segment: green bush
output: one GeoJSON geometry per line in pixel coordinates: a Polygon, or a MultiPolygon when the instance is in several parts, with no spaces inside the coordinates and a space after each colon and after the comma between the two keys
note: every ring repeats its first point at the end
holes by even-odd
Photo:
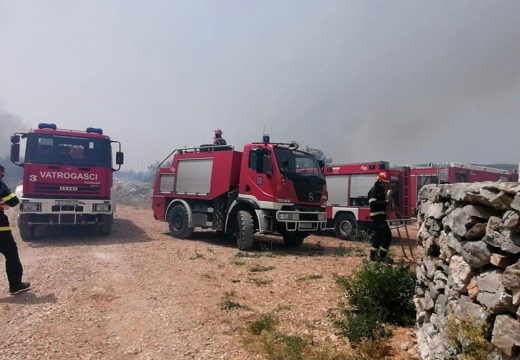
{"type": "Polygon", "coordinates": [[[391,265],[371,262],[364,264],[361,270],[349,278],[339,277],[335,280],[344,290],[349,305],[345,310],[345,319],[339,323],[345,335],[353,342],[358,342],[364,338],[370,338],[375,339],[384,335],[383,326],[386,323],[398,325],[412,325],[415,320],[415,308],[412,301],[415,289],[415,276],[405,264],[391,265]]]}
{"type": "Polygon", "coordinates": [[[250,331],[254,334],[260,334],[264,331],[271,331],[273,330],[276,323],[276,320],[270,315],[263,315],[257,320],[253,322],[250,326],[250,331]]]}
{"type": "Polygon", "coordinates": [[[387,334],[384,329],[384,324],[382,321],[380,313],[376,312],[369,313],[353,311],[345,312],[345,319],[339,323],[344,335],[348,338],[350,342],[357,344],[366,339],[379,339],[385,337],[387,334]]]}
{"type": "Polygon", "coordinates": [[[455,352],[459,356],[453,356],[454,359],[471,360],[487,359],[487,355],[495,348],[488,339],[490,336],[490,331],[489,324],[485,323],[462,321],[457,320],[454,316],[450,316],[448,320],[447,330],[446,328],[448,344],[455,352]]]}

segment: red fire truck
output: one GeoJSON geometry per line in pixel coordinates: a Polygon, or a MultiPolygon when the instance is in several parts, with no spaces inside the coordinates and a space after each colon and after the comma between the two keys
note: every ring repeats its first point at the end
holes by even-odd
{"type": "Polygon", "coordinates": [[[101,235],[108,235],[111,230],[115,205],[111,198],[112,172],[120,169],[124,156],[121,150],[121,144],[117,141],[113,141],[98,128],[87,128],[86,131],[58,129],[56,125],[40,123],[37,128],[26,133],[15,133],[11,138],[11,162],[23,167],[23,185],[18,187],[16,192],[20,199],[18,224],[22,240],[29,240],[34,237],[36,228],[41,226],[82,225],[97,225],[101,235]],[[112,168],[112,143],[118,144],[116,155],[117,170],[112,168]],[[24,163],[20,162],[20,140],[25,139],[25,152],[24,163]]]}
{"type": "Polygon", "coordinates": [[[454,162],[442,164],[430,164],[426,166],[415,166],[410,168],[410,196],[411,214],[416,214],[416,209],[417,195],[422,186],[429,184],[457,183],[462,182],[500,181],[518,181],[518,174],[513,171],[483,166],[454,162]]]}
{"type": "Polygon", "coordinates": [[[334,229],[338,238],[347,240],[360,222],[370,221],[367,193],[374,184],[378,172],[387,171],[391,178],[391,202],[389,210],[389,218],[400,219],[408,219],[415,216],[417,195],[421,187],[427,184],[436,183],[474,182],[481,181],[516,181],[518,176],[511,171],[459,163],[410,167],[390,167],[389,163],[385,161],[337,165],[327,165],[324,169],[328,188],[327,229],[334,229]]]}
{"type": "Polygon", "coordinates": [[[230,146],[204,145],[200,147],[174,150],[165,160],[174,154],[171,166],[158,168],[153,191],[153,209],[155,219],[168,222],[171,235],[179,239],[189,238],[196,227],[213,229],[220,232],[236,236],[237,246],[240,250],[248,250],[254,246],[253,233],[281,234],[286,246],[299,246],[307,235],[324,227],[325,221],[326,184],[319,162],[312,154],[297,150],[297,144],[270,143],[267,135],[262,143],[253,143],[245,145],[242,152],[236,151],[230,146]]]}

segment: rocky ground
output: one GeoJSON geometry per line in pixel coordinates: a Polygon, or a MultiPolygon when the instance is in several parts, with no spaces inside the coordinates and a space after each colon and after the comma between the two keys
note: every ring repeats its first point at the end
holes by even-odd
{"type": "MultiPolygon", "coordinates": [[[[347,353],[351,351],[348,343],[333,324],[331,315],[339,312],[342,295],[334,280],[334,275],[349,275],[359,267],[366,256],[369,244],[341,241],[331,236],[310,236],[298,250],[287,251],[277,239],[261,237],[263,250],[245,256],[236,249],[233,243],[212,232],[199,232],[190,240],[177,240],[167,234],[167,224],[153,220],[152,210],[120,205],[111,236],[102,237],[73,229],[41,232],[36,241],[27,243],[20,240],[16,226],[14,232],[25,269],[25,276],[33,285],[33,291],[15,296],[8,295],[5,275],[3,279],[5,290],[0,292],[0,359],[263,359],[262,352],[247,345],[248,325],[263,314],[270,314],[278,320],[278,328],[286,334],[301,336],[314,346],[325,347],[347,353]],[[240,308],[224,309],[226,304],[240,304],[240,308]]],[[[391,345],[391,359],[411,359],[414,345],[413,328],[396,328],[391,345]]],[[[393,246],[394,256],[400,252],[399,246],[393,246]]],[[[11,221],[15,224],[12,212],[11,221]]]]}

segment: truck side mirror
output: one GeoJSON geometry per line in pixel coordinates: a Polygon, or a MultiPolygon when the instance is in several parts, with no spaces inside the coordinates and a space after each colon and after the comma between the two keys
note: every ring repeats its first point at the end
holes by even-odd
{"type": "Polygon", "coordinates": [[[20,144],[18,143],[12,143],[11,146],[10,160],[14,163],[18,163],[20,159],[20,144]]]}
{"type": "Polygon", "coordinates": [[[11,136],[11,143],[14,144],[19,144],[20,142],[20,136],[18,135],[15,135],[11,136]]]}
{"type": "Polygon", "coordinates": [[[124,153],[120,151],[116,152],[116,164],[118,165],[122,165],[124,162],[124,153]]]}

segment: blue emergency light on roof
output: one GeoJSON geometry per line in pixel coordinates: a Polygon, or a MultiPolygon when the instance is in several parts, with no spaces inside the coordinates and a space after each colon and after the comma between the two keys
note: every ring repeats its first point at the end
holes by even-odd
{"type": "Polygon", "coordinates": [[[56,124],[52,123],[39,123],[38,125],[38,129],[49,129],[56,130],[57,128],[56,124]]]}
{"type": "Polygon", "coordinates": [[[270,142],[270,136],[268,134],[264,134],[263,137],[263,143],[267,144],[268,143],[270,142]]]}
{"type": "Polygon", "coordinates": [[[98,128],[88,127],[86,130],[87,133],[96,133],[101,135],[102,133],[103,135],[103,130],[100,128],[98,128]]]}

